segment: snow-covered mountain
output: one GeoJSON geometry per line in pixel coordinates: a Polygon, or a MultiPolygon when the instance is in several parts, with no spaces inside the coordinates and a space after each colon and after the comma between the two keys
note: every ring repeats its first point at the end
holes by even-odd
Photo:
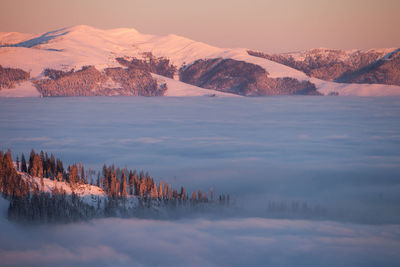
{"type": "MultiPolygon", "coordinates": [[[[394,87],[384,85],[391,85],[400,86],[400,48],[395,48],[360,50],[343,50],[320,48],[298,52],[271,54],[249,50],[249,54],[255,56],[274,61],[304,72],[310,77],[319,79],[324,81],[340,83],[337,88],[345,88],[342,93],[349,90],[359,88],[359,86],[349,85],[347,84],[371,84],[368,86],[363,86],[364,94],[368,95],[371,91],[387,92],[387,94],[397,93],[389,91],[397,89],[394,87]]],[[[316,81],[320,86],[322,84],[316,81]]]]}
{"type": "MultiPolygon", "coordinates": [[[[350,84],[328,81],[309,76],[303,71],[273,60],[250,55],[246,48],[219,48],[176,35],[158,36],[140,33],[134,29],[123,28],[108,30],[97,29],[89,26],[82,25],[40,34],[0,33],[0,65],[4,68],[11,68],[20,69],[30,74],[30,79],[17,82],[12,90],[4,88],[0,90],[0,96],[39,96],[37,81],[50,79],[45,74],[44,69],[61,70],[68,73],[71,69],[79,70],[84,66],[93,66],[100,72],[107,69],[122,67],[117,58],[134,59],[141,59],[148,60],[142,55],[149,52],[156,58],[167,58],[171,64],[177,69],[173,79],[152,73],[152,77],[160,84],[165,83],[168,89],[161,95],[173,96],[216,95],[233,96],[232,92],[243,95],[257,95],[303,93],[312,93],[314,84],[317,91],[325,95],[333,91],[343,95],[400,95],[400,86],[376,84],[350,84]],[[197,79],[187,79],[192,81],[192,85],[180,81],[180,76],[187,68],[200,60],[212,60],[218,58],[231,60],[230,66],[234,65],[229,72],[221,73],[210,73],[210,69],[196,69],[197,79]],[[253,77],[257,82],[246,80],[238,67],[242,65],[237,62],[243,62],[261,67],[264,71],[253,77]],[[288,86],[297,86],[299,91],[287,90],[288,86]],[[210,76],[214,77],[213,83],[203,81],[210,76]],[[224,86],[230,86],[234,88],[220,88],[224,86]],[[285,90],[281,90],[280,86],[284,86],[285,90]],[[270,80],[265,80],[264,74],[270,80]],[[231,79],[228,84],[225,79],[231,79]],[[288,77],[292,79],[282,79],[288,77]]],[[[138,93],[127,90],[113,90],[118,87],[125,87],[120,82],[121,78],[110,75],[103,76],[104,83],[88,89],[91,93],[86,95],[91,95],[100,92],[110,94],[134,95],[138,93]]],[[[393,50],[379,50],[379,58],[393,50]]],[[[352,57],[345,53],[338,56],[347,58],[352,57]]],[[[129,85],[135,87],[138,81],[136,80],[129,85]]],[[[301,59],[304,55],[297,55],[301,59]]],[[[223,60],[218,62],[227,63],[223,60]]]]}

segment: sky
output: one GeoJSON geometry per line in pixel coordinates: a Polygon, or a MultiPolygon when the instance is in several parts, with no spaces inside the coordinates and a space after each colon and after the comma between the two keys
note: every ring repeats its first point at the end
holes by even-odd
{"type": "Polygon", "coordinates": [[[206,0],[198,1],[176,0],[66,0],[0,0],[0,31],[13,31],[39,33],[75,25],[84,24],[104,29],[120,27],[135,28],[141,32],[162,35],[173,33],[221,47],[243,47],[271,52],[286,52],[321,47],[350,49],[357,48],[398,47],[400,43],[400,23],[400,1],[396,0],[266,0],[206,0]]]}

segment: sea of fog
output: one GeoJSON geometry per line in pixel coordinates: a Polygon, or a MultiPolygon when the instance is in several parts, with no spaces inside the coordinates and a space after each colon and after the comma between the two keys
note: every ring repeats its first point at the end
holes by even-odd
{"type": "MultiPolygon", "coordinates": [[[[67,265],[112,265],[116,262],[120,265],[220,265],[329,266],[392,266],[400,263],[400,98],[334,97],[297,97],[229,98],[209,97],[175,98],[84,97],[80,98],[48,98],[0,99],[0,150],[11,149],[15,156],[24,152],[27,157],[31,149],[53,153],[67,163],[81,162],[92,169],[100,169],[103,163],[147,171],[157,180],[161,179],[176,186],[184,185],[189,192],[196,188],[205,191],[212,187],[216,193],[230,193],[233,208],[226,216],[189,218],[174,220],[106,219],[79,224],[29,227],[10,224],[6,219],[1,218],[2,233],[0,240],[0,259],[7,264],[50,265],[60,261],[67,265]],[[272,202],[290,206],[295,202],[322,208],[324,213],[318,216],[292,211],[272,215],[268,207],[272,202]]],[[[4,213],[7,205],[2,203],[4,213]]]]}

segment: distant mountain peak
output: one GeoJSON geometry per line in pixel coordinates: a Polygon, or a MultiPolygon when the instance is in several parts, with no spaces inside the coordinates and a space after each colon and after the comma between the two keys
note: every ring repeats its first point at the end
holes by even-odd
{"type": "MultiPolygon", "coordinates": [[[[352,89],[346,89],[349,85],[336,83],[335,79],[347,71],[353,71],[353,62],[358,66],[363,67],[387,55],[386,59],[391,59],[390,54],[396,49],[344,50],[325,48],[320,48],[299,52],[278,54],[278,58],[256,57],[247,53],[247,49],[241,49],[221,48],[174,34],[160,36],[142,33],[133,28],[101,29],[87,25],[76,25],[38,34],[0,33],[0,65],[6,68],[20,69],[30,74],[31,80],[39,80],[45,78],[43,74],[45,69],[50,69],[68,72],[73,69],[78,70],[85,66],[93,66],[100,71],[109,68],[121,67],[116,58],[142,59],[141,55],[145,53],[151,53],[157,58],[162,58],[166,60],[178,70],[185,66],[189,66],[199,60],[228,59],[260,66],[268,72],[268,78],[279,79],[290,78],[302,82],[309,82],[315,85],[317,90],[322,92],[339,90],[346,94],[359,94],[368,91],[378,95],[399,94],[400,89],[392,87],[385,87],[385,93],[377,92],[377,87],[368,84],[358,85],[352,84],[352,89]]],[[[180,88],[186,88],[187,85],[179,81],[179,72],[175,74],[176,82],[170,79],[165,81],[176,86],[181,83],[180,88]]],[[[228,78],[232,81],[242,79],[244,75],[239,79],[233,71],[228,78]]],[[[1,90],[0,95],[12,95],[9,91],[1,90]]],[[[177,92],[181,95],[185,95],[184,91],[180,89],[171,92],[177,92]]],[[[384,86],[387,79],[385,78],[378,81],[384,86]]],[[[391,84],[397,84],[397,79],[391,79],[391,84]]],[[[191,87],[190,93],[199,89],[191,87]]],[[[397,66],[392,64],[384,70],[397,66]]],[[[215,73],[214,77],[224,78],[215,73]]],[[[233,90],[233,88],[224,88],[224,90],[233,90]]],[[[241,66],[246,64],[234,63],[241,66]]],[[[375,72],[380,73],[382,68],[375,72]]],[[[277,94],[281,93],[278,89],[277,94]]]]}

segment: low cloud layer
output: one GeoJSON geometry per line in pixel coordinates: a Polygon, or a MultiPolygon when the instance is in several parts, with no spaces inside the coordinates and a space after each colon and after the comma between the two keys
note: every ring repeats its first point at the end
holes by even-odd
{"type": "Polygon", "coordinates": [[[327,222],[316,222],[297,220],[279,220],[255,218],[220,220],[198,219],[172,221],[131,219],[105,219],[95,220],[89,223],[49,226],[27,226],[14,225],[1,218],[0,226],[3,230],[0,242],[0,259],[3,266],[94,266],[144,266],[270,266],[388,266],[393,266],[400,263],[400,256],[397,251],[400,246],[400,226],[373,226],[327,222]]]}
{"type": "Polygon", "coordinates": [[[198,219],[171,221],[128,219],[104,219],[80,224],[28,227],[11,224],[0,216],[0,264],[13,266],[84,266],[88,265],[107,266],[171,266],[175,265],[234,266],[268,265],[283,266],[399,266],[400,223],[400,149],[399,98],[329,98],[309,97],[221,99],[217,98],[115,98],[0,99],[0,145],[2,150],[10,148],[16,153],[24,152],[26,157],[31,148],[53,152],[67,163],[82,161],[86,166],[101,167],[104,162],[147,171],[156,178],[174,185],[184,185],[190,193],[194,188],[206,191],[212,186],[215,193],[229,193],[241,208],[240,218],[198,219]],[[334,214],[326,219],[337,221],[312,221],[257,218],[265,216],[269,200],[306,202],[311,206],[319,204],[334,214]],[[344,223],[350,221],[362,224],[344,223]]]}

